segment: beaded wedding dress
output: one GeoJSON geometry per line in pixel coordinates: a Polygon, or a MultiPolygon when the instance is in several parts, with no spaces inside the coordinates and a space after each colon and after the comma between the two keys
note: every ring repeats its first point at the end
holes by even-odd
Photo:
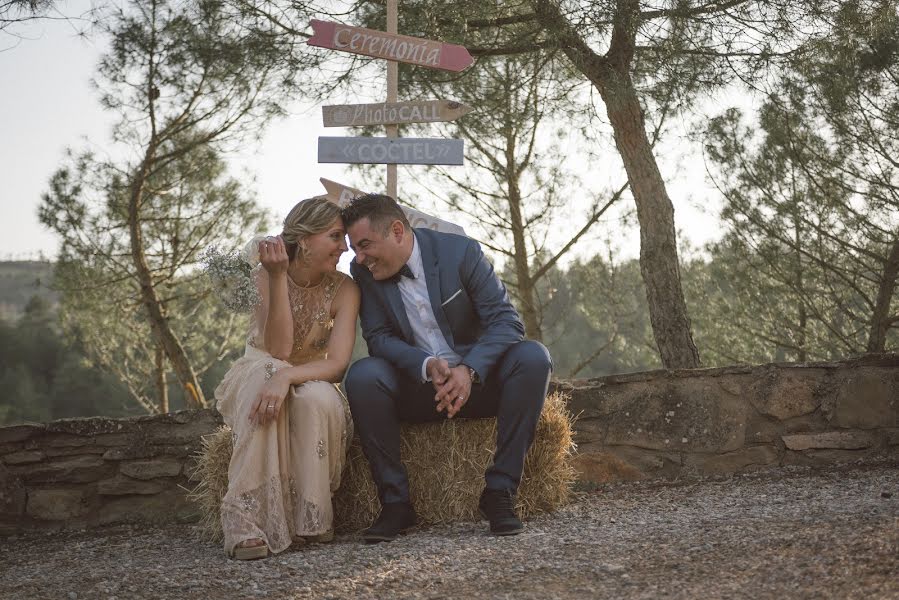
{"type": "Polygon", "coordinates": [[[270,371],[324,359],[333,323],[331,303],[340,286],[349,277],[339,272],[327,273],[318,286],[301,288],[288,277],[288,293],[293,319],[293,349],[287,362],[276,359],[265,351],[261,337],[254,324],[248,337],[245,354],[232,365],[215,392],[217,405],[233,435],[234,448],[229,467],[228,490],[222,502],[221,513],[225,552],[231,555],[236,544],[252,538],[263,539],[273,554],[287,549],[295,537],[319,535],[331,529],[333,519],[332,494],[338,488],[349,442],[352,437],[352,421],[346,400],[335,384],[314,380],[292,388],[275,422],[262,426],[249,423],[248,415],[270,371]]]}

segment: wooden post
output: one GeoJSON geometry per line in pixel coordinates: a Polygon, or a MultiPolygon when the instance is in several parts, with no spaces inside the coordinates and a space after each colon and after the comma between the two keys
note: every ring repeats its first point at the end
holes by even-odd
{"type": "MultiPolygon", "coordinates": [[[[398,61],[387,60],[387,102],[397,102],[398,84],[398,61]]],[[[387,0],[387,33],[398,34],[398,0],[387,0]]],[[[387,194],[396,200],[398,187],[397,180],[397,164],[387,164],[387,194]]],[[[394,138],[398,137],[398,125],[388,125],[386,128],[386,134],[388,138],[394,138]]]]}

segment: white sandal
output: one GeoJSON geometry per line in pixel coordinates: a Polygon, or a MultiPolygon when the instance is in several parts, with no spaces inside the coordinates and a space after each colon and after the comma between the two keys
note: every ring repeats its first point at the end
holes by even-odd
{"type": "Polygon", "coordinates": [[[320,534],[309,536],[303,536],[307,542],[314,543],[328,543],[334,540],[334,528],[332,527],[320,534]]]}
{"type": "Polygon", "coordinates": [[[310,543],[327,543],[332,542],[335,536],[333,527],[332,527],[322,533],[313,535],[295,535],[292,539],[293,543],[298,546],[310,543]]]}
{"type": "MultiPolygon", "coordinates": [[[[258,545],[246,546],[236,545],[233,550],[232,557],[237,560],[254,560],[268,557],[269,553],[268,545],[258,538],[253,538],[263,543],[258,545]]],[[[245,540],[244,543],[251,540],[245,540]]]]}

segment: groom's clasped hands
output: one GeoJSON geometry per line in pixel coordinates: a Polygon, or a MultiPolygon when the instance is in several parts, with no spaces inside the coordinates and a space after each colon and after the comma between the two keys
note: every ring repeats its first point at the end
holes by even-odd
{"type": "Polygon", "coordinates": [[[451,368],[446,360],[439,358],[430,358],[427,364],[426,371],[436,391],[435,399],[437,412],[447,411],[447,417],[451,418],[457,414],[465,404],[471,395],[471,379],[468,368],[464,365],[451,368]]]}

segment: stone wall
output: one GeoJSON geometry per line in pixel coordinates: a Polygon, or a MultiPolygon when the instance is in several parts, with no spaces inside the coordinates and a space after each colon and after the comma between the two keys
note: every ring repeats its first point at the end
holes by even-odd
{"type": "MultiPolygon", "coordinates": [[[[579,417],[575,427],[579,453],[575,460],[582,485],[654,477],[686,477],[723,474],[779,465],[818,465],[863,459],[899,460],[899,356],[890,354],[836,363],[770,365],[682,371],[661,371],[555,384],[570,394],[570,409],[579,417]]],[[[33,528],[81,527],[136,520],[163,521],[193,521],[197,516],[185,496],[193,455],[200,450],[200,436],[214,431],[222,421],[212,410],[125,419],[73,419],[0,428],[0,535],[33,528]]]]}
{"type": "Polygon", "coordinates": [[[571,395],[570,408],[579,417],[575,426],[579,453],[575,460],[581,481],[598,483],[654,477],[687,477],[733,473],[754,468],[790,465],[820,466],[831,463],[880,458],[899,461],[899,355],[887,354],[834,363],[786,364],[640,373],[560,384],[571,395]]]}
{"type": "Polygon", "coordinates": [[[124,419],[89,418],[60,420],[46,424],[30,424],[0,428],[0,534],[10,534],[22,529],[71,527],[78,528],[139,519],[154,521],[191,521],[197,519],[196,511],[185,497],[192,456],[200,450],[200,436],[212,432],[222,421],[211,409],[124,419]]]}

